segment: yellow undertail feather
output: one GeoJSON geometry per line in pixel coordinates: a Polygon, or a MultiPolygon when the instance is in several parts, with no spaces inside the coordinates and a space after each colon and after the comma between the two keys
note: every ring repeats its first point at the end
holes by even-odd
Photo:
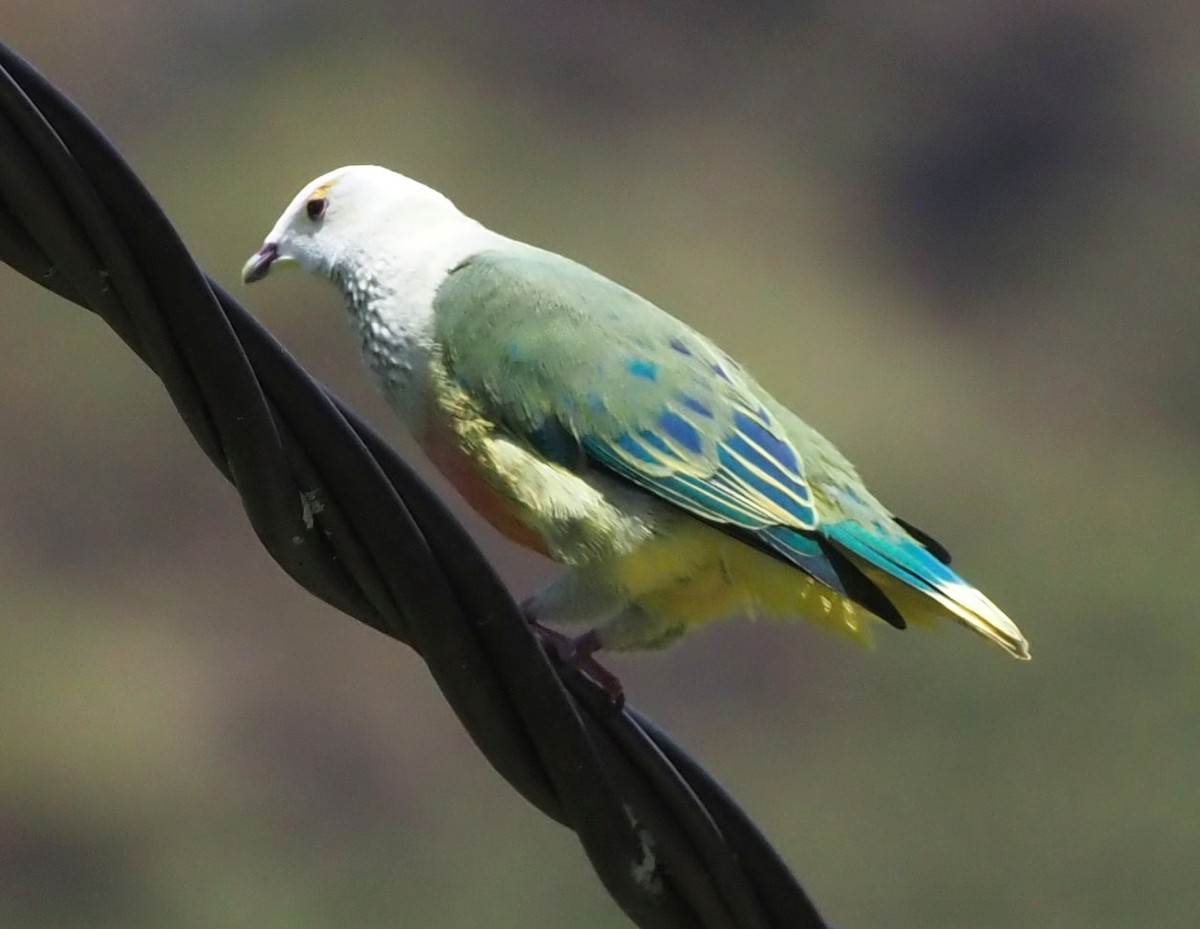
{"type": "MultiPolygon", "coordinates": [[[[736,614],[777,618],[802,618],[866,645],[872,644],[872,624],[882,621],[867,610],[791,566],[700,522],[691,522],[676,533],[653,539],[616,564],[613,579],[653,622],[653,629],[615,628],[606,648],[650,648],[666,644],[693,627],[736,614]]],[[[932,594],[920,592],[863,560],[852,559],[885,594],[910,624],[928,626],[948,618],[966,626],[1022,660],[1030,657],[1027,641],[1014,623],[978,590],[965,584],[945,585],[932,594]]]]}
{"type": "Polygon", "coordinates": [[[604,644],[613,649],[651,647],[669,642],[691,628],[736,614],[777,618],[803,618],[864,644],[871,644],[871,623],[879,621],[869,612],[789,565],[706,524],[691,521],[679,531],[652,539],[615,565],[614,580],[659,628],[661,634],[646,642],[634,642],[635,630],[614,630],[618,637],[604,644]]]}

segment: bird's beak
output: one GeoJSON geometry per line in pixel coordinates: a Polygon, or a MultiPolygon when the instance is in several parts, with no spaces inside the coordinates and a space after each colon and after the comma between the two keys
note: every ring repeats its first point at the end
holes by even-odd
{"type": "Polygon", "coordinates": [[[272,265],[279,257],[278,247],[275,243],[268,241],[247,261],[242,270],[242,281],[247,284],[260,280],[267,275],[272,265]]]}

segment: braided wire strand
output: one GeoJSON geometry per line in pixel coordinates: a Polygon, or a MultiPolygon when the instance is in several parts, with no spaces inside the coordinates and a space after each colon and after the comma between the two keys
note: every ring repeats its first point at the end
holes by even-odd
{"type": "Polygon", "coordinates": [[[670,738],[632,707],[616,709],[588,678],[547,658],[495,573],[463,528],[415,473],[372,429],[303,369],[236,300],[198,268],[162,210],[103,134],[56,87],[0,42],[0,258],[30,279],[101,317],[159,377],[197,444],[235,487],[259,541],[294,580],[325,602],[417,651],[466,729],[497,772],[543,813],[574,830],[600,879],[631,920],[642,929],[823,929],[827,925],[770,844],[724,790],[670,738]]]}

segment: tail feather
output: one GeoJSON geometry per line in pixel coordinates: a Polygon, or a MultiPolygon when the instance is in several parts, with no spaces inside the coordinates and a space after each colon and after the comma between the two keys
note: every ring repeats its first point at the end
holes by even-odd
{"type": "Polygon", "coordinates": [[[821,527],[824,533],[879,585],[904,613],[908,598],[897,592],[893,594],[897,581],[907,586],[941,608],[941,612],[1000,646],[1018,659],[1029,659],[1029,645],[1016,624],[985,596],[914,540],[898,535],[884,535],[858,522],[848,520],[821,527]]]}
{"type": "Polygon", "coordinates": [[[839,549],[828,541],[810,533],[779,527],[760,534],[770,551],[785,558],[836,592],[861,605],[880,619],[898,629],[906,629],[905,618],[875,581],[839,549]]]}

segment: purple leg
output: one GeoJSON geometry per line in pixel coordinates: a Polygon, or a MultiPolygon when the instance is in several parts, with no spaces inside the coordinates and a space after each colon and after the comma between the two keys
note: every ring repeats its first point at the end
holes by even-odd
{"type": "Polygon", "coordinates": [[[620,680],[597,661],[594,656],[601,647],[599,636],[594,629],[576,637],[572,637],[543,625],[533,615],[527,602],[522,608],[527,620],[533,628],[545,651],[560,664],[579,671],[602,689],[616,709],[624,705],[624,692],[620,680]]]}

